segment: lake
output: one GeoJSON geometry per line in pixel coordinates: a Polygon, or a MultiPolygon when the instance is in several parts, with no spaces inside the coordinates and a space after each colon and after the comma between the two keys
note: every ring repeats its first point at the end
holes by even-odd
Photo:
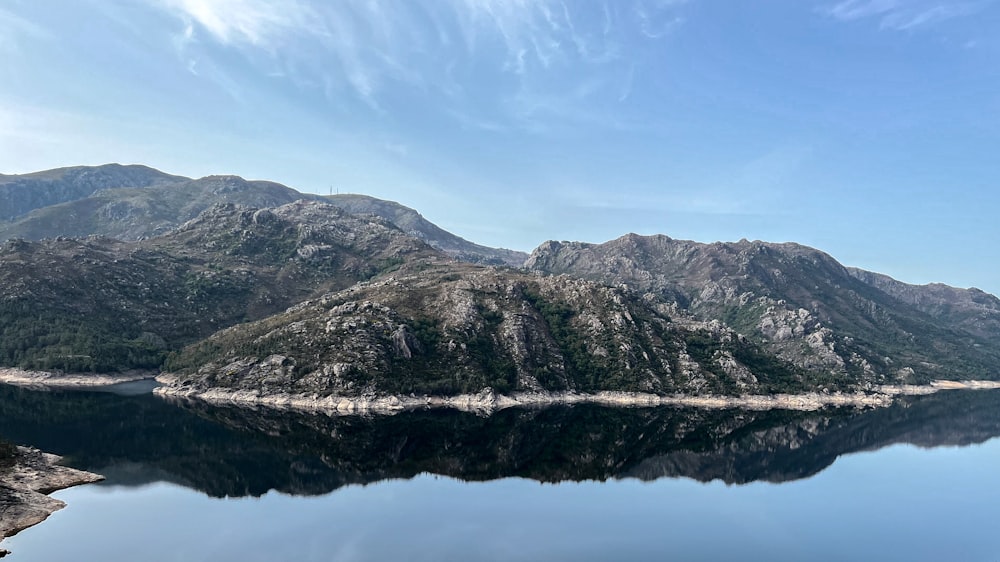
{"type": "Polygon", "coordinates": [[[16,561],[494,560],[834,560],[857,559],[936,560],[999,560],[1000,540],[995,531],[1000,506],[1000,391],[957,391],[904,399],[890,408],[862,411],[843,409],[810,413],[582,406],[502,411],[488,417],[447,410],[410,412],[392,416],[334,416],[222,407],[158,398],[141,385],[124,385],[108,391],[33,391],[0,385],[0,436],[64,455],[66,464],[106,475],[106,482],[56,492],[69,507],[2,543],[16,561]]]}

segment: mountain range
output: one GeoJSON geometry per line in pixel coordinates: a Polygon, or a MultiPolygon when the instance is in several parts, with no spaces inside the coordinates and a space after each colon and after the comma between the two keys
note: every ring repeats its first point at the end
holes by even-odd
{"type": "Polygon", "coordinates": [[[248,181],[237,176],[225,175],[210,176],[196,180],[166,174],[144,166],[111,164],[97,167],[73,167],[15,176],[0,176],[0,220],[0,240],[15,238],[39,240],[44,238],[102,236],[133,241],[163,234],[175,228],[216,204],[229,203],[258,208],[273,207],[301,200],[325,201],[356,215],[377,215],[391,222],[406,233],[465,261],[519,266],[527,257],[523,252],[490,248],[469,242],[432,224],[415,211],[400,204],[363,195],[341,194],[326,196],[302,193],[277,183],[266,181],[248,181]]]}
{"type": "Polygon", "coordinates": [[[1000,299],[977,289],[910,285],[876,273],[845,267],[824,252],[799,245],[751,241],[703,243],[632,234],[601,244],[547,241],[529,254],[480,246],[445,231],[403,205],[362,195],[322,196],[302,193],[276,183],[221,175],[192,180],[141,166],[106,165],[0,177],[0,311],[0,366],[96,373],[138,368],[170,370],[173,384],[196,393],[224,389],[259,395],[313,396],[448,395],[494,390],[499,393],[631,391],[658,394],[755,394],[866,389],[886,383],[925,383],[935,379],[992,379],[1000,373],[1000,299]]]}

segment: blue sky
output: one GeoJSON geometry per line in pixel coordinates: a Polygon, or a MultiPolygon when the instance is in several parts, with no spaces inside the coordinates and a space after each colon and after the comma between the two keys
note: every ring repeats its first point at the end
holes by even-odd
{"type": "Polygon", "coordinates": [[[995,215],[1000,203],[1000,1],[992,0],[730,0],[564,0],[0,0],[0,173],[19,173],[77,164],[142,163],[188,177],[222,173],[278,181],[306,192],[360,192],[405,203],[448,230],[483,244],[530,250],[546,239],[602,242],[632,231],[705,241],[749,239],[796,241],[827,251],[841,261],[916,283],[939,281],[1000,293],[1000,232],[995,215]]]}

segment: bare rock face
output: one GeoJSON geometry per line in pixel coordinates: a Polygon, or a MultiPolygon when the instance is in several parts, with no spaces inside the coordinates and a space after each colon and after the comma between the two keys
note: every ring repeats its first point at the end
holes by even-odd
{"type": "Polygon", "coordinates": [[[58,465],[60,457],[33,449],[19,446],[13,467],[0,468],[0,540],[45,520],[52,513],[66,506],[63,502],[46,495],[54,491],[82,484],[101,481],[103,476],[58,465]]]}

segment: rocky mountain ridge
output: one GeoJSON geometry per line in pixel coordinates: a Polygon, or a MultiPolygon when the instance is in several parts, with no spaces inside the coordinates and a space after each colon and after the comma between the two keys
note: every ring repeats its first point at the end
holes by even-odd
{"type": "Polygon", "coordinates": [[[976,288],[962,289],[938,283],[923,285],[914,285],[898,281],[886,275],[849,267],[848,271],[852,276],[873,287],[916,308],[932,317],[962,330],[983,338],[995,338],[1000,332],[1000,298],[976,288]]]}
{"type": "Polygon", "coordinates": [[[244,179],[234,175],[214,175],[195,180],[166,174],[143,166],[106,165],[98,167],[77,167],[17,176],[0,176],[0,241],[15,238],[39,240],[44,238],[102,236],[128,241],[134,241],[165,234],[216,204],[229,203],[258,208],[274,207],[301,200],[323,201],[357,215],[376,215],[391,222],[405,232],[458,259],[475,263],[520,266],[528,254],[511,250],[491,248],[472,243],[442,229],[425,219],[416,211],[397,203],[362,195],[339,195],[323,196],[300,192],[275,182],[244,179]]]}
{"type": "Polygon", "coordinates": [[[165,234],[217,204],[228,203],[260,208],[278,206],[303,199],[302,193],[272,182],[248,181],[236,176],[209,176],[201,179],[143,188],[118,188],[101,190],[85,198],[37,209],[13,222],[0,227],[0,238],[21,238],[32,240],[62,237],[82,238],[95,235],[127,241],[135,241],[165,234]]]}
{"type": "Polygon", "coordinates": [[[314,396],[374,396],[394,394],[441,395],[475,393],[491,388],[499,393],[533,391],[590,392],[624,390],[663,394],[727,394],[802,391],[817,383],[810,375],[770,356],[739,335],[721,325],[668,316],[667,310],[630,292],[568,277],[535,276],[516,271],[459,264],[441,264],[404,275],[392,274],[308,301],[261,321],[224,330],[170,358],[166,370],[186,373],[173,382],[181,388],[199,390],[221,388],[248,391],[264,396],[287,393],[314,396]]]}
{"type": "Polygon", "coordinates": [[[633,392],[655,395],[725,395],[857,391],[885,384],[1000,377],[1000,349],[993,326],[1000,301],[990,295],[958,290],[918,290],[846,268],[825,253],[800,245],[745,241],[709,244],[630,234],[606,243],[546,242],[534,251],[522,269],[457,262],[454,258],[496,264],[517,256],[466,242],[432,225],[412,209],[362,196],[308,197],[282,185],[223,175],[150,187],[107,189],[73,201],[35,210],[9,225],[45,224],[73,235],[32,242],[13,238],[0,247],[0,364],[31,369],[102,372],[134,368],[169,369],[173,386],[188,393],[235,392],[265,398],[280,396],[367,398],[392,395],[633,392]],[[90,227],[132,240],[81,236],[90,227]],[[84,219],[47,222],[46,215],[84,219]]]}
{"type": "MultiPolygon", "coordinates": [[[[823,252],[796,244],[776,244],[754,241],[706,244],[672,239],[664,235],[644,236],[632,234],[601,244],[550,241],[538,247],[525,264],[526,268],[550,274],[567,274],[610,285],[622,284],[652,294],[703,321],[719,320],[772,352],[802,368],[878,383],[905,382],[927,382],[951,372],[967,372],[971,378],[997,376],[1000,354],[995,340],[962,326],[989,322],[989,315],[959,322],[944,316],[935,317],[919,307],[899,299],[866,282],[823,252]]],[[[956,289],[954,294],[970,294],[956,289]]]]}

